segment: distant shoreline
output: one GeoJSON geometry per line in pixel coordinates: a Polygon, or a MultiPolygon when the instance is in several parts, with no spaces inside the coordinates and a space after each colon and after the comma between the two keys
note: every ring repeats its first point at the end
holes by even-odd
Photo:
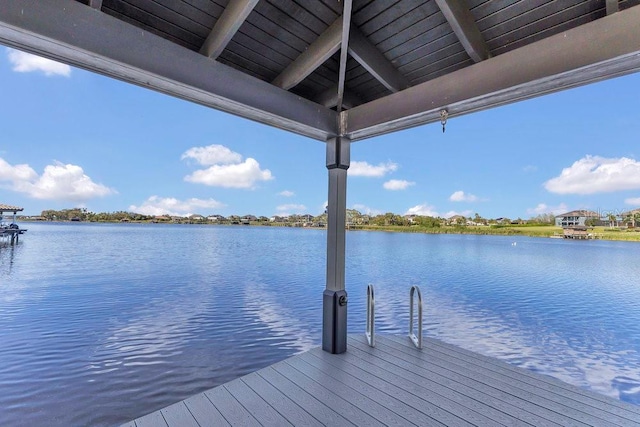
{"type": "MultiPolygon", "coordinates": [[[[516,225],[494,226],[454,226],[426,227],[414,225],[406,226],[353,225],[347,227],[347,231],[375,231],[409,233],[436,234],[458,234],[512,236],[541,237],[549,238],[554,237],[562,237],[563,228],[547,225],[516,225]]],[[[141,221],[129,221],[125,222],[111,221],[39,221],[23,219],[20,222],[29,223],[45,223],[68,224],[78,223],[85,224],[137,224],[170,225],[213,225],[233,227],[242,227],[253,226],[280,228],[296,228],[322,230],[327,227],[306,227],[283,223],[275,224],[259,222],[253,222],[249,224],[235,224],[203,222],[185,223],[141,221]]],[[[597,240],[621,241],[640,242],[640,228],[634,229],[623,229],[603,227],[593,227],[588,231],[595,235],[597,240]]]]}

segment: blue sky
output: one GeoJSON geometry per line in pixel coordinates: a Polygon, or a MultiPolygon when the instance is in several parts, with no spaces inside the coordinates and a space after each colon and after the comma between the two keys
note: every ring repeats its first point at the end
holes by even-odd
{"type": "MultiPolygon", "coordinates": [[[[97,213],[126,210],[149,214],[252,214],[270,216],[297,213],[321,214],[327,198],[327,175],[323,143],[88,72],[0,47],[0,203],[23,206],[26,214],[36,215],[45,209],[61,209],[81,206],[97,213]]],[[[354,143],[352,147],[347,206],[371,214],[388,212],[449,216],[459,213],[469,216],[527,218],[543,213],[559,213],[575,209],[619,212],[640,207],[640,73],[448,120],[445,134],[438,123],[354,143]]]]}

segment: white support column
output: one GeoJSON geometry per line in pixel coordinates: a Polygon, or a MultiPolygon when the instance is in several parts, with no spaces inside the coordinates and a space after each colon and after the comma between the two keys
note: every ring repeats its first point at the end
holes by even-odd
{"type": "Polygon", "coordinates": [[[327,263],[326,286],[323,296],[323,350],[334,354],[345,353],[347,345],[347,294],[345,290],[345,236],[346,212],[347,170],[350,164],[350,139],[342,137],[338,137],[328,140],[326,146],[326,164],[329,176],[327,219],[327,263]]]}

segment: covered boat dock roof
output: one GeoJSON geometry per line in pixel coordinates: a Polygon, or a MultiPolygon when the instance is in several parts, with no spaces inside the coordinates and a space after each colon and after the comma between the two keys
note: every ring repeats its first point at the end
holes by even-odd
{"type": "Polygon", "coordinates": [[[0,204],[0,215],[5,212],[13,212],[15,215],[15,213],[23,211],[23,208],[15,206],[0,204]]]}
{"type": "Polygon", "coordinates": [[[321,140],[343,135],[354,141],[418,125],[439,121],[444,110],[448,118],[640,70],[640,9],[638,0],[374,0],[83,0],[53,0],[42,2],[15,0],[3,5],[0,15],[0,43],[321,140]]]}

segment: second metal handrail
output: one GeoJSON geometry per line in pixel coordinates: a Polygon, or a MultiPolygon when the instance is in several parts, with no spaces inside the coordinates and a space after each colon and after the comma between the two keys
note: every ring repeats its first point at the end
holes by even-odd
{"type": "Polygon", "coordinates": [[[423,309],[422,298],[420,290],[417,286],[412,286],[410,292],[410,316],[409,333],[409,337],[417,348],[420,349],[422,348],[422,327],[423,309]],[[418,299],[417,306],[418,304],[418,313],[417,326],[418,332],[417,337],[414,331],[414,294],[417,293],[418,299]]]}
{"type": "Polygon", "coordinates": [[[369,284],[367,290],[367,308],[366,331],[365,333],[369,346],[374,347],[375,345],[374,328],[375,330],[375,301],[374,288],[372,284],[369,284]]]}

